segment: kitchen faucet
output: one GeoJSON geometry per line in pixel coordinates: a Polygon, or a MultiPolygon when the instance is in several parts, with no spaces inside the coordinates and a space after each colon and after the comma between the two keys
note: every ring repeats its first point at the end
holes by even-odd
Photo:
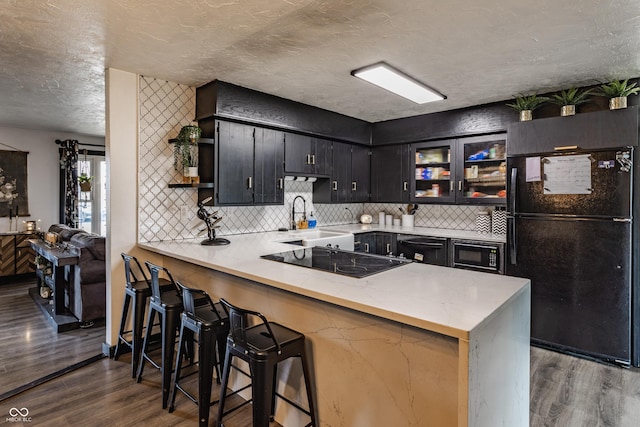
{"type": "Polygon", "coordinates": [[[294,198],[292,205],[291,225],[291,229],[294,230],[297,228],[295,218],[296,213],[302,213],[303,215],[303,219],[306,219],[306,200],[301,196],[299,195],[294,198]],[[303,203],[303,211],[301,212],[296,212],[295,207],[296,202],[298,198],[302,199],[303,203]]]}
{"type": "Polygon", "coordinates": [[[348,211],[350,215],[349,219],[349,223],[350,225],[353,221],[354,217],[353,213],[350,208],[346,207],[344,207],[346,208],[344,209],[348,211]]]}

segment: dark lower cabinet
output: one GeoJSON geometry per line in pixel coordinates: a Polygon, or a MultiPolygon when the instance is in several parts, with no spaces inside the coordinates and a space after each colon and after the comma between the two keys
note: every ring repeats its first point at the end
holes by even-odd
{"type": "Polygon", "coordinates": [[[397,248],[397,237],[395,233],[379,232],[370,232],[366,233],[359,233],[355,235],[355,239],[354,246],[356,251],[381,255],[396,254],[397,248]]]}
{"type": "Polygon", "coordinates": [[[410,201],[410,170],[411,172],[410,152],[411,148],[409,144],[399,144],[372,148],[371,163],[371,202],[384,202],[401,203],[410,201]]]}

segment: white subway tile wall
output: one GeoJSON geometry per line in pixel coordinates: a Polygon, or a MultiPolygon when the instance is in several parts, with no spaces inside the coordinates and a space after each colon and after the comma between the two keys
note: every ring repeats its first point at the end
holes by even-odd
{"type": "MultiPolygon", "coordinates": [[[[204,223],[196,217],[197,190],[193,188],[168,188],[169,183],[180,182],[182,176],[173,169],[173,147],[167,140],[176,137],[182,126],[190,124],[195,113],[195,88],[152,78],[141,76],[139,100],[140,108],[139,163],[139,241],[144,242],[163,240],[180,240],[206,235],[204,223]],[[185,207],[188,213],[185,218],[181,217],[181,207],[185,207]]],[[[312,210],[320,226],[356,223],[363,213],[371,214],[374,224],[378,219],[378,212],[383,211],[400,219],[400,208],[407,205],[369,203],[361,204],[313,204],[313,183],[285,180],[285,205],[271,206],[227,207],[207,208],[212,212],[217,210],[223,218],[217,231],[218,235],[224,235],[270,231],[280,228],[291,228],[292,200],[299,195],[305,198],[307,216],[312,210]]],[[[420,205],[415,217],[415,226],[453,229],[474,230],[477,212],[494,208],[469,206],[433,205],[420,205]]],[[[302,210],[302,203],[297,201],[296,211],[302,210]]]]}

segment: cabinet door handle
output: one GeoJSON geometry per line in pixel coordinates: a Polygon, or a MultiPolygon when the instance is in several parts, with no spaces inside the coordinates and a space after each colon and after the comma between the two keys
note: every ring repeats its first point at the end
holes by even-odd
{"type": "Polygon", "coordinates": [[[357,183],[358,182],[354,181],[352,183],[352,191],[357,191],[357,183]]]}
{"type": "Polygon", "coordinates": [[[403,184],[403,189],[404,191],[408,191],[408,183],[406,180],[403,184]]]}
{"type": "Polygon", "coordinates": [[[391,253],[391,245],[392,244],[388,243],[386,245],[386,253],[389,254],[391,253]]]}
{"type": "Polygon", "coordinates": [[[306,159],[305,163],[308,165],[312,164],[311,163],[311,156],[312,155],[308,154],[306,155],[306,159]]]}
{"type": "Polygon", "coordinates": [[[283,189],[283,180],[284,179],[280,178],[278,180],[278,189],[283,189]]]}
{"type": "Polygon", "coordinates": [[[338,182],[334,180],[333,182],[332,180],[332,189],[333,191],[337,191],[338,189],[338,182]]]}
{"type": "Polygon", "coordinates": [[[454,191],[454,182],[451,180],[449,181],[450,185],[450,193],[453,193],[454,191]]]}
{"type": "Polygon", "coordinates": [[[458,191],[460,191],[461,193],[462,189],[462,180],[460,180],[459,183],[458,187],[458,191]]]}
{"type": "Polygon", "coordinates": [[[369,253],[369,244],[367,243],[364,244],[365,252],[368,253],[369,253]]]}
{"type": "Polygon", "coordinates": [[[316,164],[315,161],[315,154],[312,154],[311,157],[311,165],[315,165],[316,164]]]}
{"type": "Polygon", "coordinates": [[[252,181],[252,177],[250,176],[248,179],[248,188],[251,189],[252,189],[252,185],[253,185],[252,181]]]}

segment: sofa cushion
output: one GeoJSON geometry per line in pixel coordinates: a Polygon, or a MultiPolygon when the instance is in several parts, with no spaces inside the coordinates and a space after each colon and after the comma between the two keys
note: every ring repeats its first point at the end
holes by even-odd
{"type": "Polygon", "coordinates": [[[61,241],[68,241],[76,234],[84,231],[76,228],[72,228],[64,224],[54,224],[49,227],[49,232],[53,232],[59,235],[61,241]]]}
{"type": "Polygon", "coordinates": [[[80,263],[90,259],[95,259],[103,261],[105,260],[105,237],[84,232],[75,234],[71,238],[70,243],[81,250],[80,263]]]}

